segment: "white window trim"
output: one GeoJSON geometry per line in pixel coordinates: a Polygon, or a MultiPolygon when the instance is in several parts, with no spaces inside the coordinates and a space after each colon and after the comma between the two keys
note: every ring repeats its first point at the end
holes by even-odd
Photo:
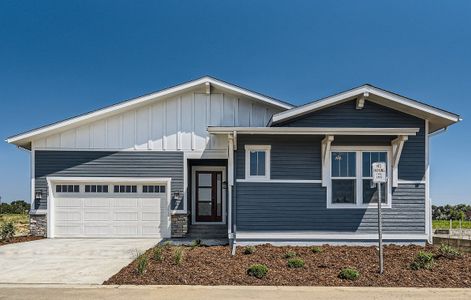
{"type": "MultiPolygon", "coordinates": [[[[326,203],[328,209],[354,209],[377,208],[378,204],[374,203],[364,204],[362,194],[362,181],[363,177],[362,172],[362,157],[361,152],[387,152],[388,161],[387,162],[387,189],[386,187],[387,194],[386,203],[382,203],[381,208],[392,208],[392,178],[391,161],[392,157],[391,155],[392,151],[391,146],[332,146],[330,150],[327,169],[328,168],[327,192],[326,203]],[[356,152],[356,204],[336,204],[332,203],[332,193],[331,158],[333,152],[356,152]]],[[[340,180],[342,177],[338,177],[340,180]]]]}
{"type": "Polygon", "coordinates": [[[270,179],[270,175],[271,169],[270,165],[271,159],[271,146],[269,145],[245,145],[245,180],[248,181],[269,181],[270,179]],[[264,151],[265,153],[265,175],[263,176],[256,176],[250,175],[250,152],[252,151],[264,151]]]}

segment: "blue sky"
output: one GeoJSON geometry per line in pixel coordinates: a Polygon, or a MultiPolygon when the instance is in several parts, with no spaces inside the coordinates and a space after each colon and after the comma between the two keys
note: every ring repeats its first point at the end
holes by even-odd
{"type": "MultiPolygon", "coordinates": [[[[367,82],[460,114],[465,121],[449,128],[448,132],[432,137],[432,202],[437,204],[452,203],[470,203],[471,127],[468,118],[471,114],[471,1],[286,1],[282,4],[271,1],[4,1],[0,5],[0,137],[5,138],[16,133],[208,74],[295,104],[300,104],[344,90],[367,82]]],[[[4,201],[29,198],[29,153],[2,142],[0,146],[0,195],[4,201]]]]}

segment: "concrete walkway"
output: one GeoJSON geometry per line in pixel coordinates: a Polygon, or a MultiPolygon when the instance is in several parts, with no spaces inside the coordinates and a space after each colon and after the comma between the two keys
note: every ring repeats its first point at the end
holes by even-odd
{"type": "Polygon", "coordinates": [[[235,299],[239,300],[256,299],[284,300],[297,299],[337,299],[341,300],[368,299],[425,299],[429,300],[440,299],[471,299],[471,289],[390,288],[309,287],[246,287],[224,286],[213,287],[191,286],[77,286],[23,285],[0,285],[0,299],[33,299],[37,300],[72,299],[82,299],[86,300],[95,299],[153,299],[182,300],[189,299],[193,300],[222,299],[235,299]]]}
{"type": "Polygon", "coordinates": [[[0,246],[0,283],[53,283],[76,284],[100,284],[116,273],[134,259],[136,251],[144,251],[157,244],[160,240],[144,239],[44,239],[35,241],[0,246]]]}

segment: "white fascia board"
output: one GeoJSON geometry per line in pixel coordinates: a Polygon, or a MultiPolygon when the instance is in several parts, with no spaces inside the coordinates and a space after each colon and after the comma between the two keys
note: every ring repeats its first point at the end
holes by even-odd
{"type": "Polygon", "coordinates": [[[390,135],[394,136],[399,135],[416,135],[420,128],[355,128],[347,127],[349,128],[309,127],[208,127],[208,132],[211,134],[232,134],[234,131],[238,134],[284,134],[307,135],[390,135]]]}
{"type": "Polygon", "coordinates": [[[349,100],[365,93],[373,94],[391,101],[416,109],[434,116],[446,119],[453,122],[459,122],[460,118],[459,116],[449,112],[403,97],[372,86],[366,85],[320,100],[286,111],[273,115],[272,123],[277,123],[289,119],[336,104],[340,102],[349,100]]]}
{"type": "Polygon", "coordinates": [[[66,126],[87,121],[94,120],[115,112],[124,110],[133,106],[139,105],[159,97],[163,97],[201,85],[208,83],[215,86],[227,89],[235,93],[238,93],[267,103],[284,109],[291,109],[293,106],[269,97],[256,93],[234,85],[206,76],[199,79],[188,82],[147,95],[116,104],[88,113],[62,121],[49,125],[21,134],[7,138],[5,142],[14,143],[21,141],[26,142],[25,139],[30,139],[35,136],[56,130],[66,126]]]}

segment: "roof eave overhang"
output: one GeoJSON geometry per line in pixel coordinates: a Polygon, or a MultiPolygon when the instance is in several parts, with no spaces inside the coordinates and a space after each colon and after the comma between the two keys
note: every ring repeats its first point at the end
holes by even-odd
{"type": "Polygon", "coordinates": [[[292,109],[294,106],[284,102],[228,83],[208,76],[169,88],[153,93],[122,102],[94,111],[48,125],[7,138],[5,142],[14,144],[20,147],[30,148],[31,141],[37,138],[57,132],[67,130],[74,127],[125,111],[131,107],[143,105],[149,101],[158,98],[164,98],[179,93],[187,91],[194,88],[208,84],[214,87],[229,91],[233,93],[243,95],[276,107],[283,109],[292,109]]]}
{"type": "Polygon", "coordinates": [[[369,85],[366,85],[344,92],[313,102],[273,115],[270,125],[279,124],[293,119],[301,117],[309,113],[332,106],[337,104],[355,99],[362,95],[368,100],[403,112],[420,118],[429,120],[430,124],[430,131],[433,132],[451,125],[462,120],[459,115],[395,94],[369,85]]]}
{"type": "Polygon", "coordinates": [[[208,127],[208,132],[211,134],[224,134],[222,135],[237,133],[235,134],[260,135],[358,135],[370,135],[381,136],[388,135],[392,136],[405,135],[410,136],[415,135],[419,132],[420,128],[355,128],[349,127],[341,128],[333,127],[335,128],[321,127],[208,127]]]}

